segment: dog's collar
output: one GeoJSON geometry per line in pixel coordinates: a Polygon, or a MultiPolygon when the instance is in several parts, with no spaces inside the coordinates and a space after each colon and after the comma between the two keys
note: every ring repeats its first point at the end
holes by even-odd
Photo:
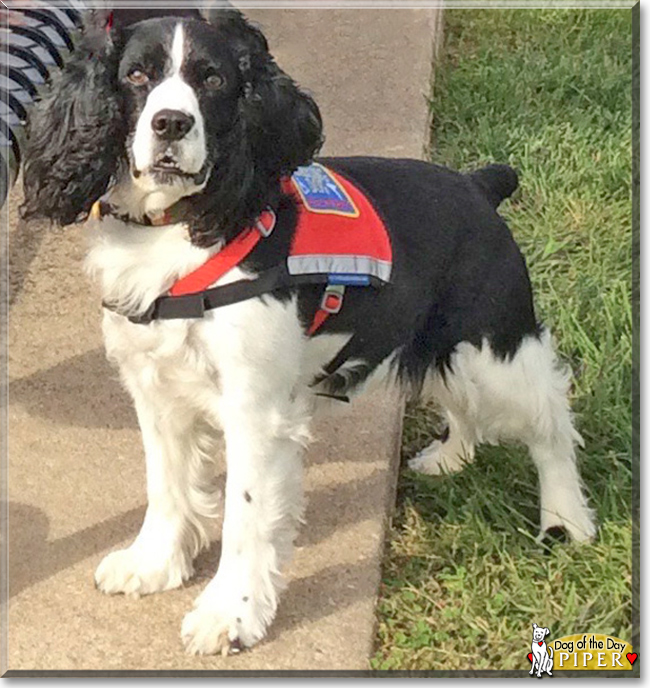
{"type": "Polygon", "coordinates": [[[108,216],[113,217],[125,223],[132,224],[138,224],[144,226],[164,226],[173,224],[184,221],[192,204],[188,198],[183,198],[162,212],[145,214],[142,218],[136,218],[126,213],[119,213],[116,207],[107,201],[100,199],[95,202],[91,207],[90,216],[92,219],[101,221],[108,216]]]}

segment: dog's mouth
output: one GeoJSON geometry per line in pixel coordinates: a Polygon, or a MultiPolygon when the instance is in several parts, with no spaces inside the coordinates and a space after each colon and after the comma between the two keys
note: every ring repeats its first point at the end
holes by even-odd
{"type": "Polygon", "coordinates": [[[173,184],[176,180],[188,181],[199,187],[205,182],[210,171],[210,166],[207,161],[198,172],[188,172],[181,167],[180,163],[176,157],[168,152],[166,152],[157,157],[154,164],[144,170],[133,169],[133,176],[137,179],[144,173],[150,174],[160,184],[173,184]]]}
{"type": "Polygon", "coordinates": [[[177,159],[171,154],[167,153],[159,156],[152,167],[152,171],[160,171],[186,177],[191,176],[182,169],[177,159]]]}

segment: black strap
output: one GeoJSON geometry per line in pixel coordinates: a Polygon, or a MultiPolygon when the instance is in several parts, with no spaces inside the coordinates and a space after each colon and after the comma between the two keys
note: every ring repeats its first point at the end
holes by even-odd
{"type": "MultiPolygon", "coordinates": [[[[274,291],[279,288],[290,286],[292,282],[285,265],[280,265],[261,273],[257,279],[251,280],[241,280],[228,284],[216,287],[194,294],[175,296],[162,296],[156,299],[144,313],[138,316],[127,316],[130,321],[136,324],[148,324],[155,320],[182,319],[198,319],[204,316],[205,311],[233,304],[274,291]]],[[[118,310],[109,303],[104,302],[104,307],[113,310],[118,310]]]]}
{"type": "Polygon", "coordinates": [[[319,392],[315,393],[316,396],[327,398],[344,403],[350,403],[350,397],[346,395],[337,395],[319,392]]]}
{"type": "MultiPolygon", "coordinates": [[[[156,299],[144,313],[138,316],[127,316],[129,320],[135,324],[148,324],[155,320],[184,319],[201,319],[206,311],[233,304],[268,293],[280,288],[306,282],[308,276],[311,283],[327,282],[327,274],[295,276],[289,275],[286,265],[282,264],[262,272],[255,280],[242,280],[209,289],[199,293],[179,296],[162,296],[156,299]]],[[[354,334],[337,354],[323,369],[323,373],[317,377],[310,386],[313,387],[332,375],[348,360],[352,349],[351,345],[355,338],[354,334]]],[[[340,401],[349,402],[349,397],[317,392],[318,396],[329,397],[340,401]]],[[[117,309],[109,303],[104,302],[103,307],[116,311],[117,309]]]]}
{"type": "MultiPolygon", "coordinates": [[[[312,388],[317,386],[329,378],[333,376],[350,357],[353,349],[352,345],[357,335],[353,335],[348,341],[330,361],[323,367],[322,372],[308,385],[312,388]]],[[[319,396],[328,397],[340,401],[348,403],[350,400],[348,396],[325,393],[315,393],[319,396]]]]}
{"type": "Polygon", "coordinates": [[[352,345],[356,337],[354,334],[336,355],[323,369],[323,374],[318,381],[321,381],[332,375],[350,358],[353,346],[352,345]]]}

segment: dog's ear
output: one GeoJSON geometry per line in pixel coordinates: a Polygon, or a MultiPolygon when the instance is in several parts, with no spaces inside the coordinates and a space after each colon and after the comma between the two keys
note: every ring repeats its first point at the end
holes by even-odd
{"type": "Polygon", "coordinates": [[[281,175],[290,174],[299,166],[309,163],[322,145],[322,121],[318,107],[311,97],[299,89],[293,80],[284,73],[273,63],[268,63],[251,85],[250,91],[245,94],[243,106],[256,159],[266,166],[269,172],[281,175]]]}
{"type": "Polygon", "coordinates": [[[257,165],[262,165],[269,176],[279,176],[291,173],[299,166],[310,162],[323,143],[322,119],[318,108],[313,98],[299,88],[295,82],[278,67],[268,50],[268,43],[261,31],[250,23],[237,11],[224,10],[215,22],[219,28],[228,32],[237,55],[243,86],[240,102],[241,119],[246,129],[245,134],[252,149],[252,155],[257,165]]]}
{"type": "Polygon", "coordinates": [[[86,218],[94,201],[105,192],[123,154],[126,135],[116,81],[121,39],[118,31],[96,21],[87,25],[82,40],[60,74],[54,76],[52,84],[30,114],[23,177],[24,181],[25,201],[21,209],[24,218],[45,217],[63,225],[86,218]]]}
{"type": "Polygon", "coordinates": [[[258,57],[268,54],[269,49],[267,40],[260,28],[246,19],[240,11],[233,8],[222,8],[208,11],[210,23],[218,28],[220,32],[226,34],[230,43],[243,59],[247,54],[249,64],[244,60],[240,66],[244,69],[250,68],[250,59],[252,55],[258,57]]]}
{"type": "Polygon", "coordinates": [[[532,624],[533,630],[534,630],[538,628],[537,624],[535,623],[532,624]]]}
{"type": "Polygon", "coordinates": [[[545,636],[546,636],[550,634],[550,630],[549,628],[545,628],[545,636]]]}

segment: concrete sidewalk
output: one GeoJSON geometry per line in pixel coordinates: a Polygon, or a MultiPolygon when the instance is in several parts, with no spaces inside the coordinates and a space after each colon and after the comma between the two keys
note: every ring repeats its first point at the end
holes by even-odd
{"type": "MultiPolygon", "coordinates": [[[[267,639],[253,650],[231,658],[185,656],[179,636],[182,618],[217,567],[219,543],[199,558],[196,576],[185,588],[140,599],[103,596],[93,588],[93,572],[103,555],[130,542],[138,531],[144,512],[145,487],[144,464],[135,413],[104,358],[101,340],[99,299],[80,270],[84,249],[83,229],[51,230],[40,224],[23,225],[17,219],[18,190],[14,190],[10,205],[11,305],[9,343],[9,543],[8,666],[2,670],[216,670],[366,670],[374,636],[374,614],[387,516],[393,507],[402,411],[397,400],[379,393],[355,404],[349,412],[319,425],[306,461],[307,525],[303,530],[280,611],[267,639]]],[[[428,127],[427,108],[433,45],[438,16],[437,10],[269,10],[248,12],[264,29],[279,64],[317,97],[326,125],[326,154],[364,154],[421,157],[428,127]]]]}

